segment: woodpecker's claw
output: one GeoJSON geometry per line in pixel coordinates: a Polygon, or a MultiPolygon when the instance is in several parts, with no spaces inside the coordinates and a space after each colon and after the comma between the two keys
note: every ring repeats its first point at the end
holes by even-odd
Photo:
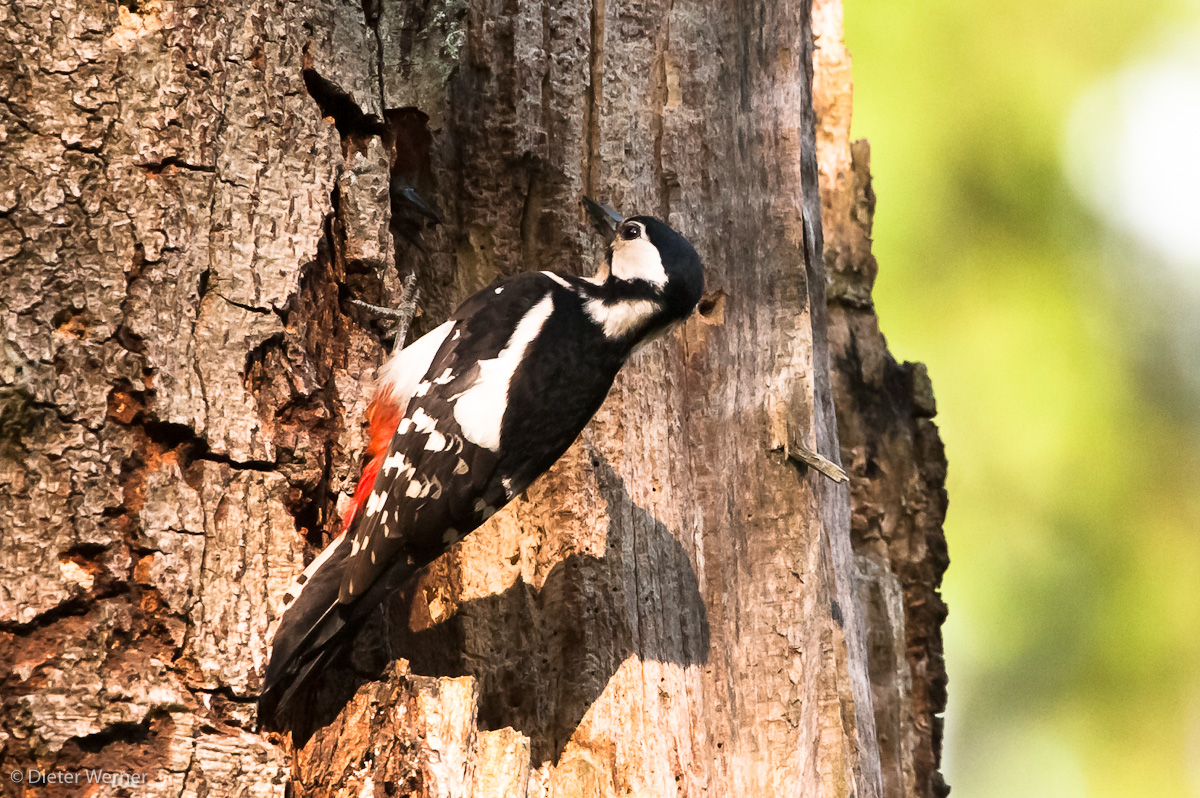
{"type": "Polygon", "coordinates": [[[351,304],[376,317],[390,319],[397,323],[395,334],[394,351],[402,350],[412,320],[416,314],[419,291],[416,287],[416,273],[409,273],[404,279],[400,302],[398,307],[394,309],[376,305],[352,298],[346,300],[351,304]]]}
{"type": "Polygon", "coordinates": [[[619,225],[624,218],[608,205],[594,201],[585,195],[582,200],[595,228],[603,237],[610,238],[615,236],[619,225]]]}

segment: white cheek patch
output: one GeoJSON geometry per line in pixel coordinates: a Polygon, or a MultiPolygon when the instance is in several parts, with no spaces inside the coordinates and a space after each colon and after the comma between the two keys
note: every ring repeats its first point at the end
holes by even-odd
{"type": "Polygon", "coordinates": [[[659,304],[645,299],[622,300],[612,304],[606,304],[602,300],[594,299],[585,303],[585,310],[594,321],[603,327],[605,336],[609,338],[620,338],[632,332],[649,320],[659,309],[659,304]]]}
{"type": "Polygon", "coordinates": [[[506,408],[511,380],[527,349],[542,328],[554,309],[553,298],[548,294],[527,312],[518,324],[506,346],[495,357],[478,362],[479,373],[476,380],[454,403],[454,416],[467,440],[492,451],[499,450],[501,425],[506,408]]]}
{"type": "Polygon", "coordinates": [[[628,241],[619,238],[614,244],[611,268],[611,272],[614,277],[622,281],[643,280],[659,287],[666,286],[667,276],[657,248],[643,237],[628,241]]]}

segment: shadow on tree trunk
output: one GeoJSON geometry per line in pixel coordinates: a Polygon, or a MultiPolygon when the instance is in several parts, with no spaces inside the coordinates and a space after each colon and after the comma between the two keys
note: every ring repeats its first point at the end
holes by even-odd
{"type": "Polygon", "coordinates": [[[606,500],[609,522],[605,557],[579,553],[567,555],[553,567],[540,589],[519,579],[503,592],[463,602],[449,618],[431,623],[418,580],[392,596],[359,632],[347,661],[331,667],[314,687],[311,702],[286,723],[296,748],[303,748],[319,730],[333,722],[364,684],[383,676],[394,659],[405,658],[413,675],[436,677],[473,676],[478,682],[478,726],[485,731],[511,727],[530,739],[530,763],[557,762],[579,722],[631,654],[640,660],[688,666],[707,662],[710,642],[709,626],[696,575],[688,555],[666,526],[633,502],[623,482],[599,451],[588,452],[606,500]],[[626,596],[625,584],[646,585],[649,581],[672,582],[677,599],[662,608],[640,607],[641,595],[626,596]],[[653,551],[664,567],[652,575],[634,573],[633,557],[621,554],[623,546],[653,551]],[[660,615],[664,610],[680,608],[675,619],[660,615]]]}

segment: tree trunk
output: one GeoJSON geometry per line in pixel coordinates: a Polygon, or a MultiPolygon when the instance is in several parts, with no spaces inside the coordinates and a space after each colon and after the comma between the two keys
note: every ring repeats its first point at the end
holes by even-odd
{"type": "Polygon", "coordinates": [[[829,351],[842,461],[851,477],[851,538],[855,555],[854,582],[867,630],[867,649],[884,796],[943,797],[949,792],[940,772],[946,677],[940,633],[947,612],[938,590],[949,561],[942,529],[946,508],[946,460],[932,417],[936,414],[932,386],[923,364],[896,364],[879,329],[870,295],[878,267],[870,251],[870,233],[875,199],[870,183],[868,142],[849,140],[852,92],[849,57],[841,40],[841,0],[814,0],[813,25],[816,43],[814,88],[829,312],[829,351]]]}
{"type": "Polygon", "coordinates": [[[492,796],[931,796],[945,793],[937,771],[944,684],[940,645],[944,465],[924,369],[891,361],[871,310],[870,195],[865,146],[848,143],[850,88],[837,0],[770,4],[636,3],[345,2],[19,0],[0,9],[0,480],[12,487],[0,495],[0,776],[19,795],[82,794],[87,786],[36,781],[102,767],[145,795],[349,795],[492,796]],[[707,265],[708,293],[691,321],[631,361],[593,422],[554,469],[381,611],[319,693],[312,727],[269,738],[254,732],[254,705],[276,605],[289,581],[335,532],[365,444],[361,420],[392,330],[346,300],[395,304],[401,275],[415,271],[422,298],[415,335],[440,323],[458,302],[499,275],[544,268],[590,273],[603,251],[578,205],[582,193],[664,219],[691,239],[707,265]],[[806,465],[815,454],[847,465],[850,490],[806,465]],[[407,187],[441,209],[436,227],[403,192],[407,187]]]}

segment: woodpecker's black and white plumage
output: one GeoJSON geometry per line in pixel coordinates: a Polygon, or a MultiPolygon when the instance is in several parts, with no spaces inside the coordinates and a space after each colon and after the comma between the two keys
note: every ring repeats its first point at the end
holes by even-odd
{"type": "Polygon", "coordinates": [[[604,266],[592,279],[543,271],[502,278],[465,301],[448,321],[393,356],[382,368],[370,414],[373,456],[364,473],[341,535],[308,567],[284,597],[284,610],[273,641],[259,704],[260,722],[272,723],[306,681],[344,648],[359,620],[383,599],[530,485],[562,455],[603,402],[619,370],[635,348],[687,318],[702,296],[703,276],[699,256],[683,237],[655,218],[640,216],[621,221],[604,266]]]}

